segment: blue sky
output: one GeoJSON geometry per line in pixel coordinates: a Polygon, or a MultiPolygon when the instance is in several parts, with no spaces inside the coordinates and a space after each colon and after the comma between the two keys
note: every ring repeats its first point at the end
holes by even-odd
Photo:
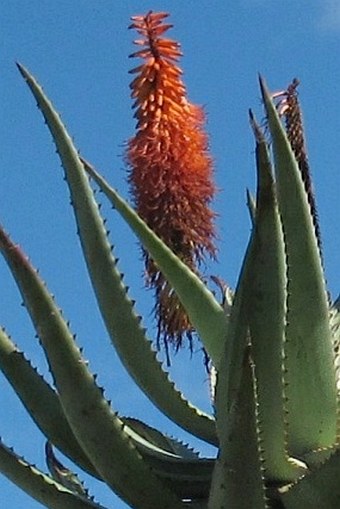
{"type": "MultiPolygon", "coordinates": [[[[133,33],[127,30],[130,16],[153,10],[170,12],[174,29],[168,34],[181,42],[184,56],[181,62],[190,100],[205,106],[217,184],[220,189],[213,208],[219,213],[219,263],[209,267],[209,272],[219,275],[234,287],[251,226],[245,204],[245,188],[255,189],[254,146],[246,112],[251,106],[260,119],[262,114],[257,83],[257,72],[264,74],[271,90],[283,89],[295,76],[301,80],[300,93],[321,226],[328,286],[334,298],[340,290],[339,258],[340,244],[339,217],[340,159],[339,148],[340,118],[337,107],[340,89],[340,6],[338,0],[236,0],[230,3],[216,0],[175,2],[167,1],[43,1],[5,0],[2,5],[1,80],[0,220],[13,237],[26,251],[56,297],[84,349],[92,370],[99,373],[99,379],[116,409],[123,415],[134,415],[167,432],[189,441],[188,436],[160,415],[136,388],[125,373],[110,344],[97,311],[77,239],[67,190],[50,136],[28,90],[16,69],[13,61],[19,60],[36,76],[60,113],[82,154],[96,165],[124,196],[128,196],[123,160],[124,144],[134,131],[129,92],[129,69],[135,66],[127,57],[133,50],[133,33]]],[[[0,374],[0,434],[6,443],[44,469],[43,438],[34,426],[4,378],[0,374]]],[[[151,294],[143,289],[140,255],[136,241],[116,214],[104,207],[121,270],[152,337],[154,333],[151,294]]],[[[43,374],[49,377],[44,359],[25,311],[20,305],[20,297],[4,263],[0,261],[1,298],[0,322],[43,374]]],[[[172,376],[187,396],[204,409],[209,409],[208,387],[199,352],[195,353],[191,362],[189,352],[182,351],[173,359],[172,376]]],[[[4,507],[35,509],[42,507],[0,476],[0,505],[4,507]]],[[[111,508],[126,507],[113,494],[84,475],[87,486],[98,501],[111,508]]],[[[192,443],[206,454],[214,452],[193,439],[192,443]]]]}

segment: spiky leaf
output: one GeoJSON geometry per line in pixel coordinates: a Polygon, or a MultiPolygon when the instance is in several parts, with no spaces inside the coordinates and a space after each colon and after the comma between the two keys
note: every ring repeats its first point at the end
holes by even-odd
{"type": "Polygon", "coordinates": [[[75,493],[84,497],[88,497],[87,491],[77,475],[69,469],[64,466],[60,462],[56,457],[53,450],[52,444],[48,440],[45,445],[45,449],[46,461],[48,468],[53,479],[66,488],[75,493]]]}
{"type": "Polygon", "coordinates": [[[66,419],[57,394],[54,390],[39,374],[13,343],[3,329],[0,329],[0,368],[14,389],[32,418],[43,434],[63,452],[68,457],[86,471],[95,477],[99,477],[99,475],[78,443],[76,438],[66,419]]]}
{"type": "Polygon", "coordinates": [[[93,167],[84,161],[86,169],[106,195],[116,209],[129,225],[172,286],[186,310],[191,322],[196,329],[208,353],[215,365],[218,365],[220,360],[227,328],[227,320],[223,309],[198,276],[187,267],[156,235],[117,192],[97,173],[93,167]]]}
{"type": "Polygon", "coordinates": [[[259,445],[259,439],[257,426],[255,393],[253,372],[248,347],[245,351],[242,366],[242,376],[237,396],[230,411],[228,419],[219,427],[220,449],[213,476],[212,486],[208,508],[213,509],[223,509],[227,507],[241,509],[267,509],[259,445]]]}
{"type": "MultiPolygon", "coordinates": [[[[216,435],[214,419],[187,402],[181,393],[176,390],[162,369],[140,323],[139,317],[135,314],[132,303],[128,296],[120,273],[117,268],[101,217],[91,189],[76,150],[59,117],[35,80],[23,67],[19,66],[20,71],[26,80],[39,105],[50,129],[65,170],[85,258],[101,312],[112,340],[126,368],[146,394],[162,411],[186,430],[211,443],[216,444],[216,435]]],[[[218,312],[221,321],[221,308],[218,312]]]]}
{"type": "Polygon", "coordinates": [[[155,476],[144,462],[124,429],[124,424],[113,412],[103,396],[103,392],[96,384],[93,376],[88,369],[77,345],[58,307],[36,272],[23,255],[18,246],[14,246],[8,239],[1,236],[0,243],[3,253],[14,275],[34,325],[38,333],[50,367],[65,415],[75,436],[96,470],[107,484],[128,503],[147,509],[158,507],[160,496],[165,507],[177,508],[183,507],[177,497],[155,476]]]}
{"type": "Polygon", "coordinates": [[[17,455],[0,441],[0,472],[40,503],[51,509],[105,509],[105,508],[89,499],[85,498],[73,493],[33,466],[17,455]]]}
{"type": "Polygon", "coordinates": [[[297,455],[309,450],[330,446],[335,442],[337,413],[335,374],[329,322],[327,294],[318,244],[308,199],[298,165],[275,107],[263,82],[261,82],[262,92],[268,119],[270,133],[272,138],[279,208],[282,220],[287,257],[288,279],[287,319],[285,353],[286,379],[287,385],[286,389],[289,429],[289,447],[293,454],[297,455]]]}
{"type": "Polygon", "coordinates": [[[294,465],[288,458],[286,447],[286,440],[283,375],[284,365],[283,353],[287,292],[285,252],[282,228],[277,204],[270,160],[266,142],[253,117],[252,122],[256,139],[256,151],[258,182],[253,253],[248,291],[245,295],[250,331],[250,337],[255,368],[258,403],[258,418],[266,477],[270,479],[289,481],[296,479],[306,467],[294,465]]]}
{"type": "Polygon", "coordinates": [[[340,451],[338,450],[327,460],[316,468],[310,473],[294,484],[286,489],[282,490],[281,498],[286,509],[338,509],[340,501],[340,484],[339,480],[340,464],[340,451]]]}

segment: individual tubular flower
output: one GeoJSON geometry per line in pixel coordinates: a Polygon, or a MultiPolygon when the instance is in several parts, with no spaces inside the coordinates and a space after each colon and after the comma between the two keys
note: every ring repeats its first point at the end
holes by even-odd
{"type": "MultiPolygon", "coordinates": [[[[181,79],[182,70],[176,65],[181,53],[179,43],[162,36],[172,25],[163,23],[168,13],[154,13],[150,12],[143,16],[133,16],[131,27],[142,37],[134,42],[142,48],[130,56],[142,58],[145,62],[129,72],[136,75],[130,86],[137,120],[136,135],[128,141],[126,158],[129,168],[129,182],[132,196],[138,213],[154,231],[190,268],[198,273],[198,267],[208,253],[212,258],[216,255],[214,220],[215,215],[209,207],[216,190],[212,178],[212,160],[208,153],[208,139],[203,129],[204,119],[203,109],[189,102],[186,95],[186,89],[181,79]]],[[[144,252],[147,286],[154,288],[156,297],[155,312],[158,323],[158,343],[163,339],[165,346],[169,340],[179,348],[185,335],[191,340],[192,327],[176,295],[148,254],[144,252]]]]}

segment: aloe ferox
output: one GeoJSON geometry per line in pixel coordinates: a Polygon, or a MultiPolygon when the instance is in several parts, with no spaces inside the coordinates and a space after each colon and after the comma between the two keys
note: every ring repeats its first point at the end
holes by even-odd
{"type": "MultiPolygon", "coordinates": [[[[216,458],[203,458],[188,446],[139,420],[121,416],[105,398],[54,298],[22,249],[13,242],[2,226],[0,230],[0,250],[19,289],[38,336],[53,378],[53,385],[45,382],[4,330],[0,329],[0,368],[46,439],[46,458],[50,474],[41,471],[18,455],[4,443],[0,442],[0,471],[19,487],[47,507],[55,509],[106,509],[91,498],[75,474],[56,459],[53,446],[84,471],[106,483],[127,505],[138,509],[169,508],[250,509],[282,508],[291,509],[336,509],[340,508],[339,397],[339,303],[331,301],[325,285],[319,228],[316,215],[295,81],[281,94],[271,94],[262,78],[260,84],[267,126],[261,128],[250,111],[250,124],[254,134],[257,178],[256,198],[248,194],[252,228],[236,289],[227,293],[224,306],[206,286],[193,263],[166,243],[161,231],[157,233],[79,153],[55,109],[35,79],[26,68],[18,64],[19,70],[34,97],[50,131],[63,167],[83,253],[98,305],[113,345],[132,378],[161,412],[186,431],[217,448],[216,458]],[[214,410],[211,415],[195,407],[177,390],[159,361],[122,279],[92,187],[98,187],[138,238],[148,261],[152,260],[170,296],[174,292],[211,362],[214,410]]],[[[166,16],[161,13],[152,18],[162,21],[166,16]]]]}

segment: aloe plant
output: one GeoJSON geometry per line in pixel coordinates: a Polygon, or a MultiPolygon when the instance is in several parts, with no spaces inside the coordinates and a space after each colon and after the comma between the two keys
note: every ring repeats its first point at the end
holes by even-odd
{"type": "Polygon", "coordinates": [[[84,471],[104,482],[131,507],[145,509],[153,508],[266,509],[338,508],[340,497],[340,467],[338,427],[339,302],[330,302],[324,280],[320,237],[311,185],[295,82],[276,99],[261,79],[260,84],[267,122],[267,129],[260,128],[252,112],[250,122],[255,138],[257,181],[256,200],[248,193],[252,230],[236,289],[227,293],[223,304],[209,290],[193,266],[189,266],[150,227],[90,163],[80,156],[55,109],[33,76],[21,65],[17,66],[33,95],[51,133],[64,169],[83,253],[100,311],[113,345],[134,381],[161,412],[186,431],[218,448],[216,459],[201,457],[188,446],[139,420],[122,416],[104,396],[53,296],[21,248],[13,242],[2,226],[0,230],[0,250],[17,284],[38,336],[53,378],[53,384],[46,383],[4,330],[0,329],[0,368],[46,439],[46,457],[49,474],[41,471],[16,454],[9,446],[0,442],[0,472],[48,508],[103,508],[91,498],[78,477],[57,459],[56,448],[84,471]],[[214,415],[207,414],[186,400],[169,379],[157,357],[123,281],[92,186],[91,182],[102,191],[114,208],[112,225],[118,213],[129,226],[178,298],[211,361],[214,415]]]}

